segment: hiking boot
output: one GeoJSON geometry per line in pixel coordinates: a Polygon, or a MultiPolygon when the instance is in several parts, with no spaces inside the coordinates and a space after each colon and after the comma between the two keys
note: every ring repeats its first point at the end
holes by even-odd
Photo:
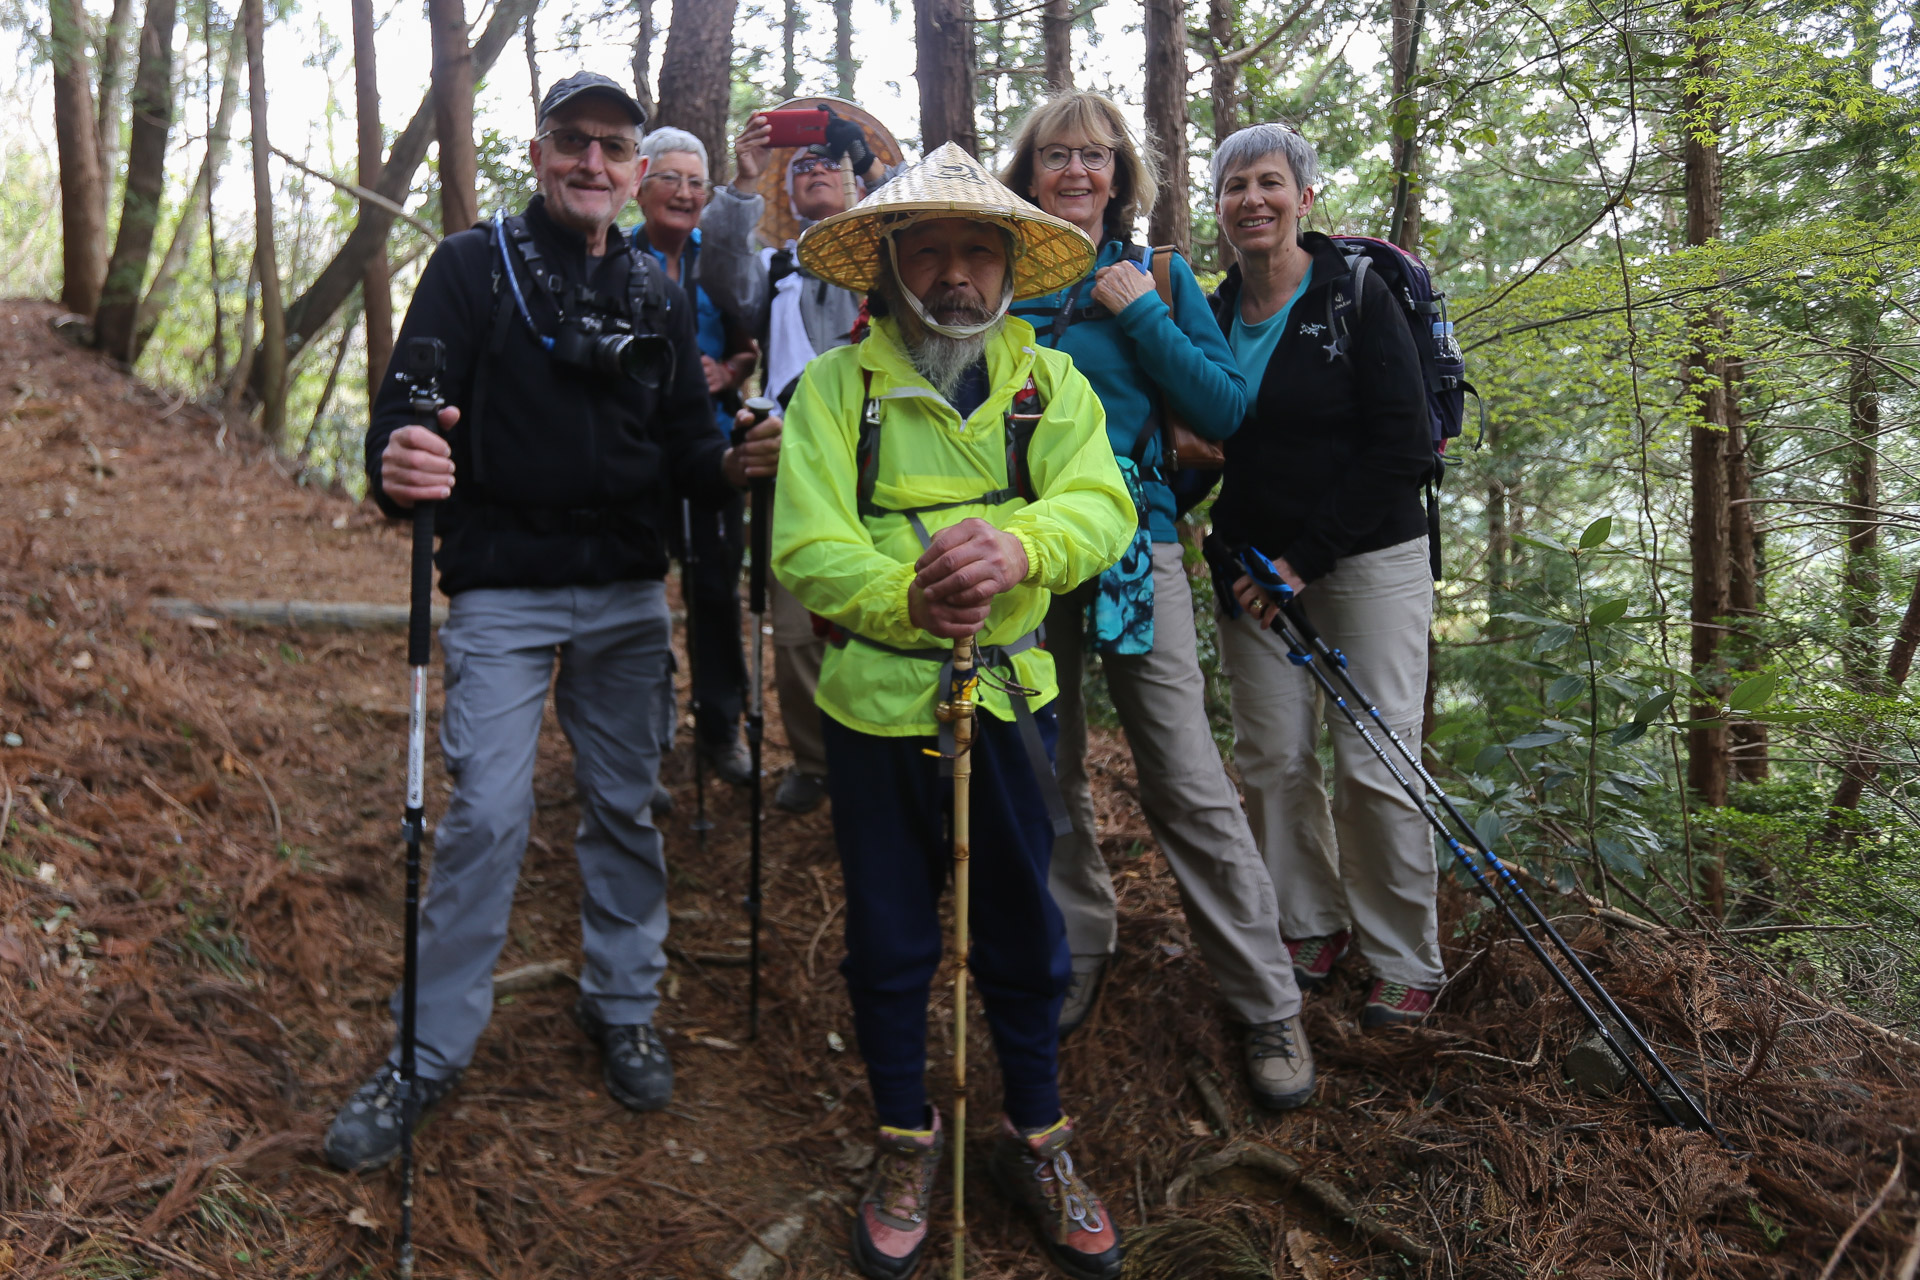
{"type": "Polygon", "coordinates": [[[1046,1129],[1019,1131],[1005,1117],[988,1163],[991,1177],[1006,1195],[1033,1218],[1041,1244],[1056,1265],[1076,1280],[1117,1280],[1121,1272],[1122,1252],[1118,1228],[1100,1200],[1080,1177],[1066,1148],[1074,1135],[1071,1122],[1065,1117],[1046,1129]]]}
{"type": "Polygon", "coordinates": [[[1057,1023],[1057,1036],[1062,1039],[1080,1027],[1087,1019],[1095,1007],[1109,957],[1105,956],[1073,956],[1070,981],[1063,999],[1057,1023]]]}
{"type": "Polygon", "coordinates": [[[674,799],[672,794],[665,786],[657,785],[649,801],[649,807],[652,817],[657,820],[671,815],[674,809],[674,799]]]}
{"type": "Polygon", "coordinates": [[[1334,965],[1348,953],[1351,940],[1351,932],[1344,929],[1329,935],[1284,940],[1292,958],[1292,966],[1297,985],[1302,992],[1319,991],[1327,985],[1334,965]]]}
{"type": "Polygon", "coordinates": [[[674,1076],[668,1053],[657,1031],[650,1024],[608,1025],[598,1015],[584,997],[574,1005],[574,1018],[588,1037],[603,1050],[603,1079],[613,1099],[634,1111],[656,1111],[665,1108],[671,1101],[674,1076]]]}
{"type": "Polygon", "coordinates": [[[931,1197],[944,1145],[944,1133],[938,1110],[933,1111],[932,1128],[921,1130],[881,1127],[873,1180],[859,1203],[852,1229],[852,1253],[857,1271],[871,1280],[904,1280],[918,1270],[927,1237],[931,1197]]]}
{"type": "Polygon", "coordinates": [[[736,739],[723,743],[701,743],[698,749],[720,779],[732,785],[743,786],[750,784],[754,777],[751,758],[747,748],[736,739]]]}
{"type": "MultiPolygon", "coordinates": [[[[323,1150],[328,1163],[343,1171],[358,1172],[379,1168],[392,1160],[401,1149],[401,1112],[397,1071],[391,1064],[382,1064],[335,1116],[327,1132],[323,1150]]],[[[415,1078],[418,1103],[414,1129],[419,1130],[429,1110],[457,1084],[461,1074],[457,1072],[444,1079],[415,1078]]]]}
{"type": "Polygon", "coordinates": [[[1289,1110],[1303,1106],[1310,1100],[1316,1086],[1316,1071],[1310,1046],[1306,1038],[1301,1016],[1297,1014],[1290,1018],[1252,1025],[1249,1029],[1246,1047],[1246,1069],[1249,1091],[1259,1105],[1270,1110],[1289,1110]]]}
{"type": "Polygon", "coordinates": [[[1377,979],[1372,985],[1361,1018],[1363,1028],[1371,1029],[1417,1023],[1426,1017],[1435,1000],[1437,991],[1377,979]]]}
{"type": "Polygon", "coordinates": [[[775,807],[784,811],[798,814],[813,811],[827,796],[827,785],[825,777],[801,772],[797,769],[789,769],[780,783],[772,802],[775,807]]]}

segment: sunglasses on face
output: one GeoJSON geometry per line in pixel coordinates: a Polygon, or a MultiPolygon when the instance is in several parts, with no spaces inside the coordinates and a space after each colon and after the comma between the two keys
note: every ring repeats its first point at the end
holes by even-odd
{"type": "Polygon", "coordinates": [[[648,175],[645,182],[670,186],[677,191],[683,190],[696,197],[705,193],[710,185],[707,179],[695,176],[690,176],[675,172],[664,172],[648,175]]]}
{"type": "Polygon", "coordinates": [[[791,166],[791,173],[798,178],[817,171],[830,172],[838,172],[842,167],[840,161],[836,159],[812,156],[795,159],[791,166]]]}
{"type": "Polygon", "coordinates": [[[1071,147],[1056,144],[1040,148],[1037,157],[1042,167],[1053,172],[1065,168],[1075,154],[1079,155],[1083,167],[1090,171],[1106,168],[1113,158],[1112,148],[1097,145],[1071,147]]]}
{"type": "Polygon", "coordinates": [[[550,140],[555,149],[563,156],[576,157],[584,155],[590,146],[598,142],[603,157],[608,163],[623,164],[632,161],[637,152],[637,141],[630,136],[589,134],[574,128],[553,128],[537,135],[537,140],[550,140]]]}

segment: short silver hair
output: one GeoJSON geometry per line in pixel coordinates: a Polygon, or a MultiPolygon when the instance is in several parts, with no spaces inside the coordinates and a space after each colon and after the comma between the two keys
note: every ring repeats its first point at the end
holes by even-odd
{"type": "Polygon", "coordinates": [[[1283,155],[1289,163],[1297,186],[1303,189],[1319,186],[1321,175],[1317,153],[1312,143],[1291,127],[1280,124],[1255,124],[1236,131],[1218,146],[1212,159],[1211,174],[1214,197],[1218,201],[1225,180],[1229,175],[1273,154],[1283,155]]]}
{"type": "Polygon", "coordinates": [[[710,170],[708,152],[703,142],[695,135],[685,130],[664,125],[647,133],[639,142],[638,154],[646,159],[650,165],[662,155],[678,152],[690,153],[698,157],[703,170],[710,170]]]}

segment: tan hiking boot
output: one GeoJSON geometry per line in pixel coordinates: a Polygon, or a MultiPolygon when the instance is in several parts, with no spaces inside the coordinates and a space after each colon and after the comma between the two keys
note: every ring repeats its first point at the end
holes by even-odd
{"type": "Polygon", "coordinates": [[[1316,1073],[1311,1050],[1305,1035],[1301,1016],[1297,1014],[1291,1018],[1250,1026],[1246,1048],[1247,1079],[1250,1092],[1260,1106],[1273,1110],[1288,1110],[1303,1106],[1310,1100],[1316,1086],[1316,1073]]]}

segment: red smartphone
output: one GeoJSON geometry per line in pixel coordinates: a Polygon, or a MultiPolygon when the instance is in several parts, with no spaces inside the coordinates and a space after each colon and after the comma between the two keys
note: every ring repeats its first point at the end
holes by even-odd
{"type": "Polygon", "coordinates": [[[829,111],[823,108],[772,110],[763,113],[769,122],[771,133],[769,141],[772,147],[805,147],[825,142],[829,111]]]}

